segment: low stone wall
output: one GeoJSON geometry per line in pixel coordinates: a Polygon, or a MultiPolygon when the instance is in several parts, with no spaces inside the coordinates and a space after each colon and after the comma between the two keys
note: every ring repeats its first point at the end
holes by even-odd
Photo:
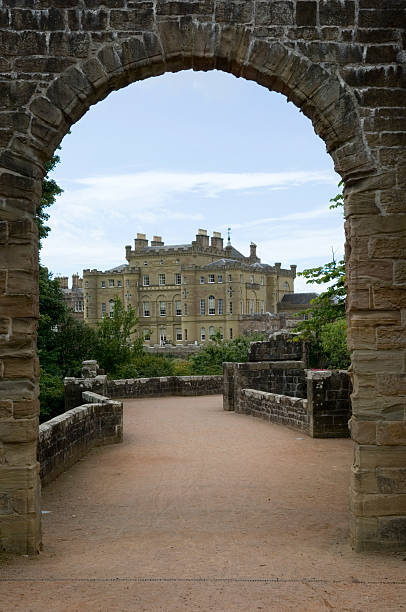
{"type": "Polygon", "coordinates": [[[222,394],[223,390],[223,376],[189,376],[179,377],[175,376],[116,380],[107,380],[107,376],[97,376],[93,378],[64,378],[65,404],[65,409],[69,410],[81,404],[83,394],[87,392],[94,392],[112,398],[132,398],[155,397],[170,395],[192,396],[222,394]]]}
{"type": "Polygon", "coordinates": [[[270,420],[288,425],[304,431],[310,436],[323,438],[334,437],[350,437],[348,422],[352,414],[350,397],[352,389],[349,374],[345,371],[312,371],[300,367],[302,362],[274,362],[266,361],[264,362],[232,363],[223,363],[224,382],[223,397],[223,409],[229,411],[261,415],[270,420]],[[306,406],[307,417],[303,420],[300,406],[306,406]],[[307,400],[306,404],[290,401],[294,399],[307,400]],[[255,391],[255,395],[247,395],[247,389],[250,393],[255,391]]]}
{"type": "Polygon", "coordinates": [[[223,399],[223,406],[224,410],[243,412],[239,405],[240,401],[240,390],[246,388],[259,390],[280,395],[286,395],[303,399],[307,397],[307,381],[306,372],[301,361],[265,361],[261,362],[232,363],[232,362],[223,363],[223,376],[224,380],[223,399]]]}
{"type": "Polygon", "coordinates": [[[42,424],[39,429],[39,439],[37,455],[40,466],[40,473],[42,484],[47,484],[85,455],[92,447],[96,446],[121,442],[123,437],[123,404],[91,392],[85,392],[82,399],[88,403],[74,408],[42,424]]]}
{"type": "Polygon", "coordinates": [[[310,436],[324,438],[333,437],[350,437],[349,424],[349,420],[352,415],[351,399],[352,387],[351,380],[347,371],[317,371],[307,370],[307,394],[309,409],[309,419],[310,436]]]}
{"type": "Polygon", "coordinates": [[[272,422],[286,426],[309,433],[309,422],[308,403],[306,399],[297,398],[251,389],[243,389],[241,392],[241,405],[245,414],[260,417],[272,422]]]}
{"type": "Polygon", "coordinates": [[[182,359],[187,359],[191,355],[199,353],[202,349],[202,345],[197,344],[190,344],[188,345],[184,345],[144,346],[145,353],[182,359]]]}
{"type": "Polygon", "coordinates": [[[221,394],[223,390],[223,376],[188,376],[180,377],[173,376],[169,377],[162,377],[133,379],[115,380],[107,382],[107,396],[114,398],[132,398],[155,397],[171,395],[190,396],[221,394]]]}
{"type": "Polygon", "coordinates": [[[249,362],[258,362],[269,361],[273,362],[280,361],[302,361],[302,367],[306,367],[307,363],[307,355],[306,346],[303,341],[297,341],[297,335],[284,331],[272,333],[267,341],[252,342],[250,347],[249,362]]]}

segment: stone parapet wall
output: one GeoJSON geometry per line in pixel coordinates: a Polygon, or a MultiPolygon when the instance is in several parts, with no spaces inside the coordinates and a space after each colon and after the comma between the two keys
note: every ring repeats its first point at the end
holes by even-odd
{"type": "Polygon", "coordinates": [[[37,455],[40,466],[40,476],[43,485],[50,482],[76,462],[95,446],[121,442],[123,438],[123,406],[121,402],[113,401],[94,393],[84,393],[84,400],[91,402],[72,409],[41,425],[39,429],[39,439],[37,455]]]}
{"type": "Polygon", "coordinates": [[[251,343],[249,357],[249,362],[276,361],[302,361],[305,368],[307,362],[306,351],[306,347],[304,341],[297,341],[297,335],[284,331],[272,333],[267,341],[255,342],[251,343]]]}
{"type": "Polygon", "coordinates": [[[352,391],[352,386],[350,378],[347,371],[315,371],[307,370],[307,396],[309,405],[310,427],[310,436],[323,438],[334,437],[349,437],[349,423],[352,413],[350,396],[352,391]]]}
{"type": "Polygon", "coordinates": [[[297,398],[251,389],[241,389],[241,400],[240,404],[245,414],[260,417],[272,422],[287,426],[308,433],[309,431],[309,417],[307,403],[306,399],[297,398]]]}
{"type": "Polygon", "coordinates": [[[191,396],[221,394],[223,387],[223,376],[189,376],[181,377],[171,376],[169,377],[158,377],[150,378],[128,379],[108,381],[107,386],[107,392],[110,397],[115,398],[128,398],[157,397],[171,395],[191,396]]]}
{"type": "Polygon", "coordinates": [[[224,410],[251,414],[255,407],[255,412],[272,421],[289,425],[296,428],[305,430],[311,437],[349,437],[348,421],[351,417],[351,403],[350,396],[352,388],[348,372],[318,371],[307,370],[300,366],[301,362],[249,362],[247,363],[223,363],[224,380],[223,401],[224,410]],[[306,420],[302,421],[299,417],[283,415],[288,406],[291,411],[298,406],[306,406],[306,420]],[[294,399],[307,400],[305,404],[289,401],[294,399]],[[260,393],[253,396],[245,394],[247,390],[260,393]]]}
{"type": "Polygon", "coordinates": [[[223,375],[224,379],[223,398],[223,406],[225,410],[233,410],[239,413],[239,400],[240,402],[239,390],[243,388],[247,388],[294,397],[306,398],[307,394],[307,383],[306,372],[301,361],[278,361],[276,362],[265,361],[261,362],[232,363],[232,362],[223,363],[223,375]]]}
{"type": "Polygon", "coordinates": [[[223,390],[223,376],[190,376],[178,377],[174,376],[115,380],[107,380],[107,376],[99,376],[87,379],[77,378],[65,378],[64,382],[65,396],[65,406],[68,411],[82,403],[82,397],[90,397],[89,392],[102,394],[111,398],[132,398],[157,397],[170,395],[191,396],[221,394],[223,390]]]}

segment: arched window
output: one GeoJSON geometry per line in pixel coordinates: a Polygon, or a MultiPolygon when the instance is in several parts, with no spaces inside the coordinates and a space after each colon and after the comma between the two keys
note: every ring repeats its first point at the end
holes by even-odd
{"type": "Polygon", "coordinates": [[[205,327],[202,327],[201,330],[201,341],[205,341],[206,338],[205,327]]]}
{"type": "Polygon", "coordinates": [[[211,339],[214,335],[215,333],[214,326],[210,326],[209,329],[209,338],[211,339]]]}
{"type": "Polygon", "coordinates": [[[209,296],[208,301],[208,314],[210,315],[214,315],[215,313],[215,297],[213,296],[209,296]]]}

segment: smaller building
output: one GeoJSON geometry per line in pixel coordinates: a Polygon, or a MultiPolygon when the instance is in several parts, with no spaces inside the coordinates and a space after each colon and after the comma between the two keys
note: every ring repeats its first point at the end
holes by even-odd
{"type": "Polygon", "coordinates": [[[299,322],[306,318],[306,315],[299,315],[299,313],[311,307],[311,301],[319,294],[310,292],[308,293],[297,293],[285,294],[277,306],[278,312],[274,313],[267,312],[263,314],[244,315],[240,315],[239,320],[239,327],[243,335],[248,335],[259,332],[262,333],[271,333],[283,330],[291,330],[296,327],[299,322]]]}
{"type": "Polygon", "coordinates": [[[69,289],[69,278],[66,276],[57,276],[56,278],[59,282],[64,298],[64,300],[69,309],[77,320],[84,320],[84,302],[83,279],[77,274],[72,274],[72,285],[69,289]]]}

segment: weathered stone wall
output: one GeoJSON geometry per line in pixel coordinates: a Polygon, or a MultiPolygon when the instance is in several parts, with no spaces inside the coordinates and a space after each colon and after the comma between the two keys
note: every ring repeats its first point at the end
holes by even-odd
{"type": "Polygon", "coordinates": [[[108,396],[110,398],[130,398],[159,397],[171,395],[189,396],[221,394],[223,390],[223,376],[191,376],[179,377],[175,376],[116,380],[107,380],[107,376],[98,376],[94,378],[86,379],[65,378],[64,382],[65,402],[65,408],[68,410],[80,405],[85,391],[91,391],[108,396]]]}
{"type": "Polygon", "coordinates": [[[38,434],[38,362],[36,354],[36,320],[38,316],[38,245],[35,212],[40,199],[44,165],[69,129],[89,108],[111,92],[138,80],[185,68],[223,70],[288,96],[310,120],[334,160],[335,168],[344,180],[349,343],[352,354],[353,396],[352,435],[357,445],[351,487],[353,544],[358,549],[404,549],[406,545],[406,480],[389,479],[384,496],[381,492],[381,470],[405,470],[406,455],[406,297],[406,189],[406,38],[404,30],[406,7],[403,0],[263,0],[233,1],[111,0],[103,3],[91,0],[9,0],[0,6],[0,166],[0,419],[0,479],[5,507],[15,509],[0,515],[0,546],[8,551],[36,552],[40,545],[39,477],[35,451],[38,434]],[[14,495],[23,500],[20,504],[10,505],[14,495]]]}
{"type": "Polygon", "coordinates": [[[307,403],[306,399],[297,398],[251,389],[242,389],[240,393],[241,397],[240,405],[243,413],[263,418],[271,422],[287,426],[308,433],[309,429],[309,417],[307,403]]]}
{"type": "Polygon", "coordinates": [[[223,406],[224,410],[233,410],[239,413],[240,390],[246,388],[260,390],[281,395],[287,395],[293,397],[305,398],[307,393],[307,384],[306,373],[303,367],[303,362],[285,361],[274,362],[266,361],[261,362],[231,363],[233,362],[223,363],[223,376],[224,380],[223,395],[223,406]]]}
{"type": "Polygon", "coordinates": [[[349,421],[352,415],[351,402],[350,396],[352,391],[351,381],[347,371],[334,372],[330,371],[315,371],[307,370],[307,395],[309,411],[309,427],[311,436],[324,438],[333,437],[349,437],[350,433],[349,428],[349,421]]]}
{"type": "Polygon", "coordinates": [[[272,333],[267,341],[259,342],[253,342],[250,347],[249,362],[276,361],[303,361],[303,367],[307,365],[306,347],[305,343],[301,341],[294,341],[297,335],[284,331],[272,333]]]}
{"type": "Polygon", "coordinates": [[[300,367],[301,362],[250,362],[246,363],[223,363],[224,382],[223,397],[223,406],[224,410],[265,416],[268,420],[304,430],[312,437],[349,437],[348,422],[352,414],[350,396],[352,389],[350,378],[347,372],[318,371],[306,370],[300,367]],[[303,402],[289,401],[293,399],[307,400],[303,402]]]}
{"type": "Polygon", "coordinates": [[[123,438],[123,406],[121,402],[113,401],[94,393],[84,393],[83,401],[90,402],[72,409],[41,425],[39,430],[38,459],[40,466],[40,473],[42,484],[47,484],[85,455],[92,447],[101,445],[121,442],[123,438]]]}

